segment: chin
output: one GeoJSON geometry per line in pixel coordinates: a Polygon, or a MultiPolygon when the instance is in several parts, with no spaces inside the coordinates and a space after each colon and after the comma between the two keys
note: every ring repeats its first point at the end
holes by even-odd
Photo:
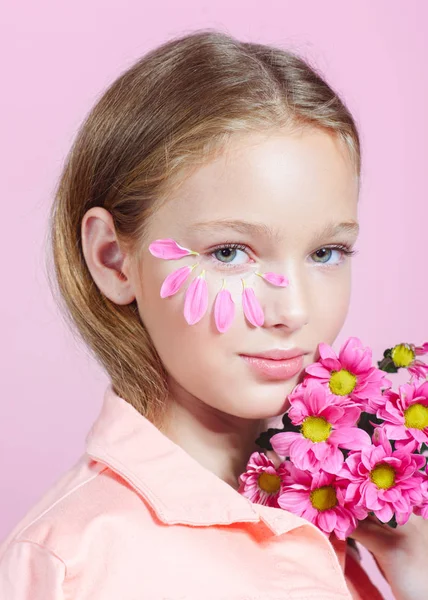
{"type": "Polygon", "coordinates": [[[283,414],[287,410],[289,403],[287,399],[288,391],[285,392],[276,390],[272,388],[258,392],[253,390],[245,393],[244,389],[240,395],[241,404],[236,404],[235,400],[229,404],[225,402],[224,412],[241,418],[258,420],[261,419],[268,419],[276,417],[283,414]]]}

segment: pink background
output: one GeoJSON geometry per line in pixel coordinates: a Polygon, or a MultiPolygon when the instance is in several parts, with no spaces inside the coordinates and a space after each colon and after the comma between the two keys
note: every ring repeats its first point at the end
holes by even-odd
{"type": "MultiPolygon", "coordinates": [[[[215,27],[247,41],[277,44],[297,51],[316,64],[345,99],[360,125],[363,148],[363,184],[360,208],[361,235],[354,263],[354,291],[348,319],[335,345],[336,349],[347,336],[356,335],[373,348],[375,361],[380,359],[384,349],[402,341],[428,341],[425,227],[427,218],[426,177],[428,121],[427,21],[428,4],[422,0],[412,2],[383,0],[242,1],[218,0],[214,3],[192,0],[149,3],[133,0],[122,3],[101,0],[64,2],[10,2],[2,15],[1,33],[2,77],[2,233],[3,279],[1,299],[2,339],[0,425],[0,540],[83,451],[85,435],[100,409],[107,378],[85,348],[68,332],[51,297],[46,278],[45,251],[48,211],[59,172],[79,124],[106,86],[141,55],[168,38],[203,27],[215,27]]],[[[379,577],[370,565],[372,576],[379,577]]]]}

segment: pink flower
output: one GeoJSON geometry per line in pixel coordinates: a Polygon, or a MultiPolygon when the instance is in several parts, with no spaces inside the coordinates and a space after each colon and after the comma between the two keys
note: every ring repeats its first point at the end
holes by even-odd
{"type": "Polygon", "coordinates": [[[395,445],[397,449],[406,447],[409,452],[420,449],[423,443],[428,444],[428,380],[421,384],[410,383],[399,386],[399,392],[388,390],[384,392],[385,405],[377,410],[377,417],[383,420],[382,428],[384,429],[389,439],[397,440],[395,445]]]}
{"type": "Polygon", "coordinates": [[[230,291],[224,288],[225,284],[225,280],[223,280],[223,286],[216,297],[214,309],[215,324],[219,332],[224,333],[232,324],[235,312],[235,306],[230,291]]]}
{"type": "Polygon", "coordinates": [[[309,376],[317,379],[329,388],[330,392],[339,396],[348,396],[368,412],[376,412],[377,408],[383,404],[382,386],[391,386],[392,382],[385,378],[381,370],[372,366],[372,350],[368,347],[364,348],[361,341],[356,337],[349,337],[342,346],[338,357],[330,346],[321,342],[318,347],[320,355],[320,360],[306,367],[305,371],[309,376]]]}
{"type": "Polygon", "coordinates": [[[350,401],[338,398],[316,379],[307,379],[304,384],[299,384],[289,397],[291,405],[288,415],[293,425],[301,425],[300,432],[279,432],[271,437],[270,442],[275,452],[281,456],[289,456],[291,461],[300,469],[315,472],[321,468],[329,473],[334,474],[340,470],[344,461],[344,456],[339,448],[358,449],[370,445],[370,438],[367,433],[355,425],[361,414],[361,409],[350,401]]]}
{"type": "Polygon", "coordinates": [[[256,272],[255,274],[261,277],[270,283],[276,286],[285,287],[289,285],[289,281],[287,277],[283,275],[278,274],[271,272],[262,273],[256,272]]]}
{"type": "Polygon", "coordinates": [[[367,516],[367,512],[360,508],[353,505],[345,500],[344,489],[348,482],[321,470],[315,473],[310,473],[297,469],[293,464],[289,465],[290,475],[286,480],[278,498],[278,503],[280,507],[306,519],[314,524],[327,535],[333,532],[340,539],[344,540],[353,532],[357,524],[357,519],[362,519],[367,516]]]}
{"type": "Polygon", "coordinates": [[[257,326],[262,326],[264,322],[264,317],[263,310],[255,295],[255,293],[253,289],[246,286],[245,282],[242,278],[243,286],[243,291],[242,300],[244,313],[247,319],[252,325],[257,326]]]}
{"type": "Polygon", "coordinates": [[[192,325],[200,321],[206,312],[208,304],[208,292],[207,283],[204,277],[205,271],[203,270],[201,274],[193,280],[187,289],[185,294],[184,313],[185,318],[188,324],[192,325]]]}
{"type": "Polygon", "coordinates": [[[238,492],[250,499],[251,502],[274,507],[278,507],[277,499],[283,484],[288,475],[288,468],[286,462],[281,463],[277,468],[274,464],[265,454],[253,451],[247,464],[246,472],[239,476],[240,483],[238,492]]]}
{"type": "Polygon", "coordinates": [[[149,245],[149,250],[152,255],[156,257],[168,260],[174,259],[178,259],[188,255],[199,255],[199,253],[188,249],[183,247],[176,243],[173,239],[168,238],[166,239],[160,239],[156,240],[149,245]]]}
{"type": "Polygon", "coordinates": [[[356,452],[351,452],[347,458],[338,476],[350,480],[345,492],[345,499],[359,507],[374,512],[380,521],[385,523],[390,521],[394,514],[398,525],[407,523],[414,506],[422,504],[421,484],[424,478],[419,471],[425,464],[426,458],[418,454],[413,454],[400,450],[393,450],[384,430],[377,428],[373,436],[373,445],[356,452]]]}
{"type": "Polygon", "coordinates": [[[185,266],[176,270],[167,276],[164,281],[161,287],[160,294],[162,298],[168,297],[177,293],[189,276],[192,271],[198,264],[197,263],[191,267],[189,266],[185,266]]]}

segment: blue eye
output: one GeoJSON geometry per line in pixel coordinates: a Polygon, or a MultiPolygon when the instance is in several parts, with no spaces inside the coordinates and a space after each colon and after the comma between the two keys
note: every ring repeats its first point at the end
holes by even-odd
{"type": "Polygon", "coordinates": [[[228,244],[217,248],[209,253],[214,259],[216,263],[220,263],[224,265],[234,267],[243,265],[249,262],[248,259],[247,246],[240,244],[228,244]]]}
{"type": "Polygon", "coordinates": [[[312,256],[314,256],[318,259],[313,262],[317,262],[320,264],[333,265],[337,265],[343,262],[345,256],[351,256],[357,253],[355,250],[351,250],[348,246],[342,245],[337,245],[333,246],[327,246],[320,249],[313,253],[312,256]],[[330,262],[330,259],[335,251],[338,252],[341,257],[337,262],[330,262]]]}

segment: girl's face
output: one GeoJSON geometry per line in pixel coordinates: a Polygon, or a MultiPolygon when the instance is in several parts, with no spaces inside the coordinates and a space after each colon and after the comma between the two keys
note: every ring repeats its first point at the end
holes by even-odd
{"type": "Polygon", "coordinates": [[[197,401],[216,411],[247,419],[265,419],[282,413],[287,409],[286,397],[303,376],[303,369],[318,358],[317,347],[320,342],[332,344],[343,325],[349,305],[351,284],[351,260],[339,246],[352,249],[357,237],[357,215],[358,183],[349,156],[333,137],[319,130],[312,130],[291,134],[277,131],[273,135],[249,134],[234,138],[227,152],[200,169],[187,179],[175,196],[161,207],[150,224],[146,247],[134,280],[138,281],[135,292],[140,314],[169,375],[171,393],[189,401],[197,401]],[[242,355],[255,355],[272,350],[300,348],[304,354],[301,370],[290,378],[275,379],[252,366],[242,355]],[[208,310],[203,318],[194,325],[187,324],[183,313],[185,289],[204,268],[209,293],[208,310]],[[215,325],[213,305],[224,278],[235,302],[235,318],[229,330],[220,334],[215,325]],[[152,241],[171,237],[181,246],[198,252],[201,256],[186,256],[177,260],[163,260],[152,255],[147,248],[152,241]],[[242,307],[242,279],[252,288],[264,312],[264,325],[257,327],[247,322],[242,307]],[[160,298],[160,288],[166,276],[179,268],[200,262],[183,286],[176,294],[166,298],[160,298]],[[276,287],[255,274],[254,271],[281,273],[289,279],[288,287],[276,287]]]}

